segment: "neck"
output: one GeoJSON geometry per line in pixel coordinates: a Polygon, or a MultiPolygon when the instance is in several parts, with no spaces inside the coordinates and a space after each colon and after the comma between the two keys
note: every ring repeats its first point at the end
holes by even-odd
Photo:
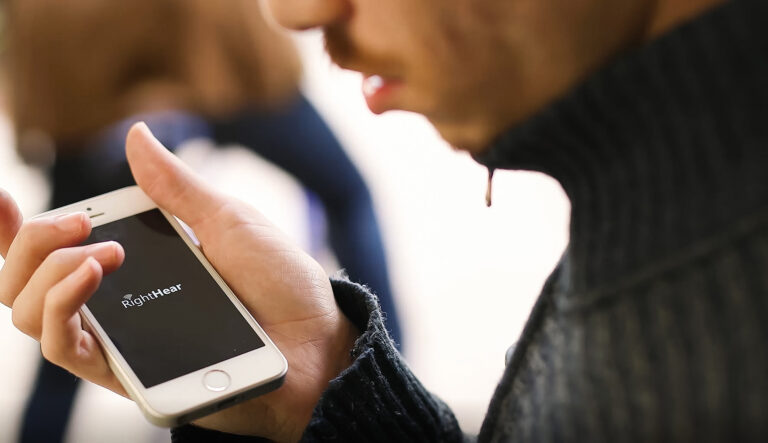
{"type": "MultiPolygon", "coordinates": [[[[573,11],[561,11],[556,14],[550,11],[527,15],[507,5],[493,11],[501,18],[488,26],[496,30],[503,40],[519,50],[513,43],[520,41],[520,45],[539,52],[539,57],[527,60],[511,78],[518,78],[520,83],[510,82],[508,77],[487,95],[483,110],[445,122],[431,120],[442,136],[457,148],[476,154],[485,150],[494,137],[511,125],[516,124],[562,95],[582,79],[622,53],[649,43],[726,0],[622,0],[614,4],[591,0],[577,3],[589,4],[590,8],[573,6],[573,11]],[[542,22],[548,27],[559,31],[541,34],[542,22]]],[[[503,55],[504,45],[494,50],[503,55]]],[[[515,50],[510,50],[510,58],[515,59],[515,50]]],[[[542,0],[521,1],[525,4],[542,0]]],[[[543,3],[558,3],[552,0],[543,3]]]]}
{"type": "Polygon", "coordinates": [[[705,11],[726,1],[727,0],[653,0],[652,11],[649,18],[645,39],[647,41],[655,39],[673,29],[682,23],[691,19],[705,11]]]}

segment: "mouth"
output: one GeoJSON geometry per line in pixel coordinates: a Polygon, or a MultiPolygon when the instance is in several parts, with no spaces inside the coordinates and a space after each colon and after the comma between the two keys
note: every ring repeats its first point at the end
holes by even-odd
{"type": "Polygon", "coordinates": [[[365,50],[350,38],[349,31],[345,26],[326,26],[323,31],[326,50],[333,62],[342,69],[359,72],[363,75],[362,92],[368,106],[373,113],[380,114],[388,110],[397,109],[402,100],[402,90],[405,85],[403,78],[392,74],[403,72],[403,67],[392,58],[387,56],[379,51],[365,50]]]}
{"type": "Polygon", "coordinates": [[[396,109],[396,104],[397,96],[405,83],[400,79],[378,75],[368,75],[364,74],[362,84],[362,91],[369,109],[377,115],[389,110],[396,109]]]}

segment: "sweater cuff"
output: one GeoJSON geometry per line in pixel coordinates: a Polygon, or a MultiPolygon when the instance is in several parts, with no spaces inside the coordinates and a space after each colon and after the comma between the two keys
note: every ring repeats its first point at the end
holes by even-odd
{"type": "Polygon", "coordinates": [[[444,403],[429,393],[410,371],[387,334],[377,298],[364,287],[344,279],[331,279],[337,303],[346,316],[363,332],[356,342],[351,352],[354,363],[330,383],[315,409],[301,441],[417,441],[421,442],[434,441],[447,442],[463,440],[463,435],[452,413],[444,403]]]}

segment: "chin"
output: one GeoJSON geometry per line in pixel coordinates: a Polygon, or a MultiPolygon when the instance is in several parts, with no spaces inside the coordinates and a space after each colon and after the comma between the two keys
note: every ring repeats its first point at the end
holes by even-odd
{"type": "Polygon", "coordinates": [[[453,149],[468,152],[472,154],[478,154],[489,148],[489,146],[500,132],[492,129],[486,125],[467,123],[446,123],[428,118],[444,140],[450,144],[453,149]]]}

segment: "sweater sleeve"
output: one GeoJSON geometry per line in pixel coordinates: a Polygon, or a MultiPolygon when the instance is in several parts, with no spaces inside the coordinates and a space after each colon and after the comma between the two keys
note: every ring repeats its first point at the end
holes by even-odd
{"type": "Polygon", "coordinates": [[[337,303],[350,320],[363,332],[356,342],[352,352],[353,364],[330,383],[315,409],[311,420],[303,436],[303,442],[336,441],[461,442],[464,438],[456,420],[449,408],[440,400],[428,392],[410,371],[391,341],[386,331],[377,299],[364,287],[343,279],[333,279],[332,283],[337,303]]]}
{"type": "MultiPolygon", "coordinates": [[[[409,369],[394,346],[386,331],[377,298],[364,287],[344,279],[332,279],[333,291],[338,304],[347,317],[363,332],[356,342],[351,352],[353,364],[331,382],[318,403],[302,438],[306,442],[332,441],[337,442],[366,441],[430,442],[463,442],[465,439],[452,412],[444,403],[425,389],[409,369]]],[[[189,425],[172,430],[173,442],[198,442],[207,441],[224,442],[261,441],[257,439],[245,440],[241,437],[209,431],[189,425]]]]}

